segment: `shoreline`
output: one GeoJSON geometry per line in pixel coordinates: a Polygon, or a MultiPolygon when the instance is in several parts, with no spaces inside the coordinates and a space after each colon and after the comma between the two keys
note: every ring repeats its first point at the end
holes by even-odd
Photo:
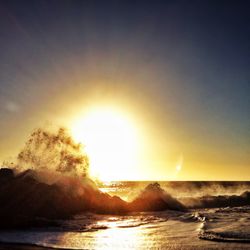
{"type": "MultiPolygon", "coordinates": [[[[1,243],[0,241],[0,250],[53,250],[57,249],[60,250],[60,248],[47,247],[39,246],[31,244],[12,243],[1,243]]],[[[73,250],[71,249],[63,248],[63,250],[73,250]]]]}

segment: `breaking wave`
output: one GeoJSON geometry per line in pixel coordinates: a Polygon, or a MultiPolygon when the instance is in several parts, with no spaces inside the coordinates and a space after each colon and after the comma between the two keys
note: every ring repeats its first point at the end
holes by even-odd
{"type": "Polygon", "coordinates": [[[44,171],[57,172],[63,174],[69,174],[75,176],[85,176],[88,174],[89,162],[87,155],[84,152],[82,144],[73,142],[74,141],[64,128],[60,128],[55,131],[44,130],[39,128],[34,131],[30,136],[26,142],[24,147],[18,155],[17,158],[17,162],[15,167],[18,169],[30,169],[38,171],[44,171]]]}
{"type": "Polygon", "coordinates": [[[41,226],[54,223],[56,219],[65,219],[82,212],[90,212],[106,214],[118,214],[136,211],[157,211],[169,209],[176,210],[184,210],[185,208],[181,203],[166,192],[156,183],[148,185],[138,196],[133,202],[127,202],[116,196],[112,196],[99,190],[97,186],[88,176],[88,157],[84,153],[81,145],[74,142],[65,129],[60,128],[54,132],[41,129],[35,130],[28,139],[24,147],[18,155],[16,163],[12,164],[12,168],[4,168],[0,169],[0,213],[1,227],[5,228],[37,226],[41,226]]]}
{"type": "Polygon", "coordinates": [[[180,199],[185,206],[189,208],[210,208],[229,207],[233,207],[250,205],[250,191],[246,191],[239,195],[222,195],[214,196],[210,195],[199,197],[188,197],[182,198],[180,199]]]}
{"type": "MultiPolygon", "coordinates": [[[[150,183],[146,186],[129,202],[125,201],[118,196],[113,196],[100,190],[96,184],[88,176],[89,161],[82,145],[74,142],[65,129],[61,128],[53,132],[40,129],[35,130],[28,139],[24,147],[18,155],[15,163],[0,170],[0,213],[1,229],[12,228],[49,227],[66,226],[75,230],[74,223],[66,225],[68,221],[78,214],[88,213],[125,215],[137,212],[163,211],[174,212],[171,216],[183,222],[198,221],[201,225],[199,231],[199,239],[222,241],[249,242],[250,236],[240,230],[240,225],[248,226],[248,222],[241,221],[233,227],[222,230],[225,226],[224,222],[228,214],[235,219],[239,217],[240,207],[250,205],[250,191],[245,191],[238,195],[209,195],[189,197],[174,197],[170,191],[166,191],[159,183],[150,183]],[[206,214],[198,213],[190,214],[191,209],[215,208],[214,213],[206,214]]],[[[126,219],[125,225],[122,221],[114,223],[121,228],[142,226],[148,223],[152,223],[152,218],[144,217],[140,219],[126,219]]],[[[98,222],[94,224],[92,219],[90,227],[84,227],[78,222],[77,226],[81,225],[81,230],[95,230],[106,229],[112,226],[112,221],[98,222]]],[[[233,224],[226,221],[228,226],[233,224]]],[[[231,187],[233,184],[225,184],[231,187]]],[[[184,182],[184,186],[189,185],[184,182]]],[[[168,218],[163,216],[163,220],[168,218]]]]}
{"type": "Polygon", "coordinates": [[[250,206],[245,207],[229,208],[229,207],[222,209],[218,209],[214,211],[207,212],[205,215],[199,214],[197,217],[197,219],[202,222],[199,228],[199,232],[198,237],[203,240],[207,240],[220,242],[245,243],[250,243],[250,224],[249,220],[250,206]]]}

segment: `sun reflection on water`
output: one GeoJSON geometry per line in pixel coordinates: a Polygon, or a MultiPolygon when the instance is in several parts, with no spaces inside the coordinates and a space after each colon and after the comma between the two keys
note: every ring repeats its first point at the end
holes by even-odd
{"type": "Polygon", "coordinates": [[[60,240],[60,245],[69,246],[73,247],[77,249],[94,249],[101,250],[112,249],[116,250],[123,249],[146,249],[148,244],[151,242],[147,239],[148,235],[144,232],[148,229],[146,223],[139,226],[138,227],[139,219],[135,220],[131,218],[123,219],[122,220],[118,217],[110,217],[105,220],[99,221],[94,225],[85,232],[65,233],[63,237],[60,240]]]}
{"type": "Polygon", "coordinates": [[[101,250],[106,249],[140,249],[142,246],[142,235],[139,228],[137,227],[133,227],[135,228],[113,228],[96,232],[96,234],[94,238],[95,240],[94,248],[97,249],[101,250]]]}
{"type": "Polygon", "coordinates": [[[143,240],[143,236],[141,231],[139,227],[127,228],[120,228],[114,227],[103,230],[101,230],[78,233],[80,232],[72,233],[66,233],[61,237],[56,240],[60,241],[60,245],[67,247],[68,246],[72,247],[76,249],[94,249],[101,250],[112,249],[116,250],[123,249],[142,249],[143,240]]]}

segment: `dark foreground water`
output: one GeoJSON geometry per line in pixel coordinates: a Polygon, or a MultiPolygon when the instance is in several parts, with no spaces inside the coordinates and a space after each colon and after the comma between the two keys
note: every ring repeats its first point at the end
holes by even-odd
{"type": "MultiPolygon", "coordinates": [[[[89,213],[76,216],[73,220],[60,221],[60,227],[13,231],[0,231],[0,242],[5,243],[9,243],[24,244],[29,250],[28,245],[39,246],[48,248],[69,249],[250,249],[250,206],[228,206],[221,208],[213,208],[191,209],[186,212],[169,211],[155,212],[134,213],[126,215],[98,215],[89,213]]],[[[174,182],[170,183],[161,183],[162,187],[175,196],[184,198],[191,195],[195,197],[213,192],[215,194],[223,194],[228,193],[238,195],[242,192],[247,190],[249,183],[199,183],[174,182]]],[[[148,183],[142,183],[125,182],[121,183],[108,183],[102,186],[102,190],[114,194],[119,195],[127,199],[131,199],[148,183]]],[[[16,249],[16,245],[2,245],[2,249],[16,249]]]]}

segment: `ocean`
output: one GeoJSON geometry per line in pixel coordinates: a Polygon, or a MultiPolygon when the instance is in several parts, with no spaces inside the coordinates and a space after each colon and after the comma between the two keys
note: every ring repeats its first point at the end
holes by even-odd
{"type": "MultiPolygon", "coordinates": [[[[0,249],[34,249],[41,247],[51,249],[168,249],[250,249],[250,206],[241,201],[247,199],[245,191],[250,190],[250,182],[159,182],[162,188],[189,207],[186,211],[180,211],[168,210],[156,212],[133,212],[122,215],[85,213],[76,215],[71,220],[62,220],[58,221],[59,226],[48,227],[44,227],[37,229],[32,228],[24,230],[4,230],[0,231],[0,249]],[[195,208],[194,202],[199,201],[195,208]],[[225,201],[223,206],[221,200],[225,201]],[[215,202],[212,197],[216,197],[215,202]],[[191,201],[188,199],[191,195],[191,201]]],[[[132,200],[151,182],[110,182],[99,186],[101,190],[110,194],[119,196],[127,201],[132,200]]]]}

